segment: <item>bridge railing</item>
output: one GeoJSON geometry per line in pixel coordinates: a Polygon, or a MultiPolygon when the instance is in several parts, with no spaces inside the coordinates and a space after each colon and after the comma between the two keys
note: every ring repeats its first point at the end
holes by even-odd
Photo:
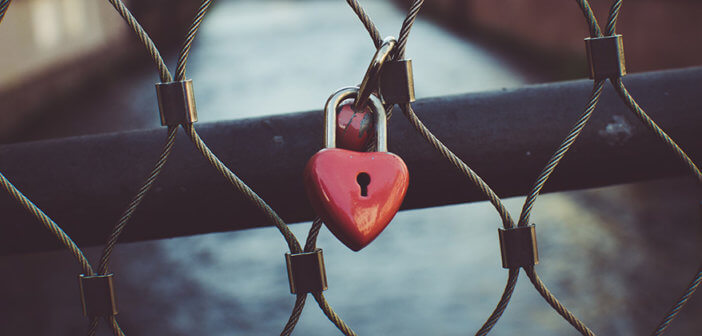
{"type": "MultiPolygon", "coordinates": [[[[271,225],[277,226],[290,251],[287,261],[292,290],[297,299],[281,335],[291,335],[310,293],[331,322],[346,336],[356,335],[325,299],[326,282],[321,252],[315,245],[322,222],[305,203],[300,173],[306,159],[321,147],[321,113],[313,112],[194,126],[192,95],[184,72],[193,40],[212,1],[203,0],[187,33],[174,74],[169,70],[157,47],[121,0],[108,0],[140,39],[157,67],[161,82],[159,92],[178,99],[159,103],[166,130],[139,131],[3,146],[0,150],[0,183],[11,199],[0,199],[3,223],[0,227],[0,253],[7,254],[56,248],[55,238],[71,252],[84,271],[79,277],[84,313],[90,320],[88,335],[95,335],[100,321],[105,319],[115,335],[125,335],[118,324],[110,261],[116,242],[159,238],[271,225]],[[286,224],[313,219],[313,224],[303,245],[286,224]],[[95,268],[79,247],[104,242],[103,254],[95,268]],[[178,145],[180,128],[194,146],[178,145]],[[88,224],[82,219],[86,214],[104,216],[88,224]],[[294,281],[324,285],[295,288],[294,281]],[[108,227],[109,218],[119,218],[116,225],[108,227]],[[121,237],[132,218],[137,222],[121,237]],[[132,198],[120,217],[123,201],[132,198]],[[163,112],[166,105],[174,105],[177,109],[163,112]],[[38,227],[38,220],[54,237],[38,227]],[[22,207],[32,215],[22,214],[22,207]]],[[[499,303],[475,335],[487,335],[507,308],[522,270],[545,301],[584,336],[595,334],[557,300],[537,274],[538,257],[535,230],[529,219],[533,205],[544,186],[553,190],[577,189],[677,175],[687,170],[702,184],[702,173],[694,161],[702,152],[697,125],[701,124],[699,89],[701,68],[629,76],[626,80],[621,36],[615,32],[623,0],[614,0],[605,25],[600,26],[587,0],[576,0],[591,32],[585,43],[593,80],[550,84],[513,90],[427,99],[413,104],[409,100],[397,102],[408,123],[392,122],[390,148],[405,159],[412,173],[412,189],[405,203],[405,209],[488,199],[502,219],[499,240],[508,277],[499,303]],[[511,216],[499,196],[528,195],[518,218],[511,216]],[[684,151],[657,123],[665,127],[689,153],[684,151]]],[[[653,333],[662,335],[702,282],[702,266],[653,333]]],[[[398,36],[397,47],[386,56],[391,61],[403,61],[409,31],[424,1],[413,0],[398,36]]],[[[385,42],[372,20],[356,0],[347,0],[378,48],[385,42]]],[[[11,1],[0,0],[0,21],[11,1]]],[[[389,113],[395,104],[386,104],[389,113]]]]}

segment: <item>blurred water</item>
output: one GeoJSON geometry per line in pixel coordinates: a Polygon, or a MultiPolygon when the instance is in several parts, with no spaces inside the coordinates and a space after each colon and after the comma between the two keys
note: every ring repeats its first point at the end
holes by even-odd
{"type": "MultiPolygon", "coordinates": [[[[500,220],[489,204],[481,203],[402,212],[375,242],[359,253],[350,252],[323,228],[318,245],[324,249],[330,287],[326,294],[336,311],[361,335],[461,335],[474,333],[491,312],[501,293],[508,273],[500,267],[497,229],[500,220]]],[[[209,121],[318,109],[336,88],[359,83],[374,49],[364,29],[344,2],[257,2],[221,1],[205,21],[192,54],[187,74],[195,80],[200,120],[209,121]]],[[[537,269],[559,298],[595,330],[604,335],[638,335],[652,328],[687,281],[696,261],[681,251],[700,251],[694,243],[680,247],[678,241],[660,241],[658,233],[638,230],[638,224],[653,213],[676,211],[677,217],[691,219],[694,203],[671,204],[644,197],[630,188],[610,188],[594,191],[548,195],[539,200],[533,220],[538,224],[542,264],[537,269]],[[668,257],[676,258],[673,265],[659,261],[668,257]]],[[[114,259],[123,328],[132,335],[272,335],[280,332],[295,299],[288,292],[283,256],[286,244],[276,229],[269,228],[120,245],[114,259]]],[[[64,251],[0,259],[5,284],[0,289],[0,335],[73,335],[83,333],[85,322],[79,315],[74,275],[78,270],[64,251]]],[[[518,86],[527,82],[517,69],[511,69],[487,51],[420,18],[413,30],[406,54],[414,60],[417,96],[423,97],[518,86]]],[[[154,75],[140,72],[80,101],[71,113],[84,125],[61,125],[46,119],[35,132],[50,136],[157,126],[153,89],[154,75]]],[[[572,335],[577,334],[537,294],[523,275],[507,312],[494,331],[494,335],[572,335]]],[[[338,333],[310,298],[295,334],[300,335],[332,335],[338,333]]],[[[384,34],[396,34],[404,17],[401,10],[386,2],[368,2],[367,9],[384,34]]],[[[702,329],[690,316],[701,309],[697,303],[675,331],[685,335],[702,334],[702,329]]],[[[650,189],[683,189],[684,184],[653,183],[650,189]]],[[[304,241],[309,224],[292,226],[297,238],[304,241]]],[[[683,227],[678,238],[700,234],[696,226],[683,227]]],[[[517,213],[523,199],[507,199],[509,209],[517,213]]],[[[675,217],[658,218],[662,226],[677,222],[675,217]]],[[[93,258],[100,251],[88,249],[93,258]]]]}

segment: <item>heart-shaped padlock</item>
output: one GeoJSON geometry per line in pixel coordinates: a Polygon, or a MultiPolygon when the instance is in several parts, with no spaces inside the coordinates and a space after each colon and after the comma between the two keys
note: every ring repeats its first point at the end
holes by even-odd
{"type": "Polygon", "coordinates": [[[409,176],[408,169],[400,156],[387,152],[386,121],[385,113],[381,100],[374,96],[369,99],[370,106],[376,117],[377,152],[359,152],[335,148],[336,109],[340,102],[349,98],[355,98],[359,90],[356,86],[339,90],[328,100],[325,110],[325,148],[316,153],[309,161],[306,167],[304,176],[307,193],[313,207],[332,233],[343,243],[354,251],[358,251],[366,246],[376,238],[390,222],[399,209],[408,188],[409,176]]]}

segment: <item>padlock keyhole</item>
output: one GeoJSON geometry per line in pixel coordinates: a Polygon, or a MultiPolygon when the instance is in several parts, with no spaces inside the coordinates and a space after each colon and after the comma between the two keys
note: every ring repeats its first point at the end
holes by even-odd
{"type": "Polygon", "coordinates": [[[365,197],[368,196],[368,188],[367,188],[370,183],[370,176],[366,172],[362,172],[357,175],[357,182],[359,185],[361,189],[361,196],[365,197]]]}

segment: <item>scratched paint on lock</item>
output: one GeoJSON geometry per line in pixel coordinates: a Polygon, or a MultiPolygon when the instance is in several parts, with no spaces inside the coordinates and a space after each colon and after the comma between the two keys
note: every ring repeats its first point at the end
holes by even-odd
{"type": "Polygon", "coordinates": [[[343,243],[354,251],[358,251],[369,244],[385,229],[399,209],[406,194],[409,180],[408,169],[400,157],[394,154],[385,152],[357,152],[341,149],[331,148],[322,150],[311,158],[306,167],[304,176],[307,193],[314,209],[320,215],[331,232],[343,243]],[[356,177],[361,173],[367,173],[370,178],[367,188],[367,196],[362,196],[362,189],[356,177]]]}
{"type": "Polygon", "coordinates": [[[341,106],[337,116],[337,127],[336,131],[337,137],[337,146],[341,148],[357,151],[363,151],[370,137],[372,128],[374,124],[373,119],[373,113],[368,106],[363,111],[355,112],[350,102],[341,106]]]}

